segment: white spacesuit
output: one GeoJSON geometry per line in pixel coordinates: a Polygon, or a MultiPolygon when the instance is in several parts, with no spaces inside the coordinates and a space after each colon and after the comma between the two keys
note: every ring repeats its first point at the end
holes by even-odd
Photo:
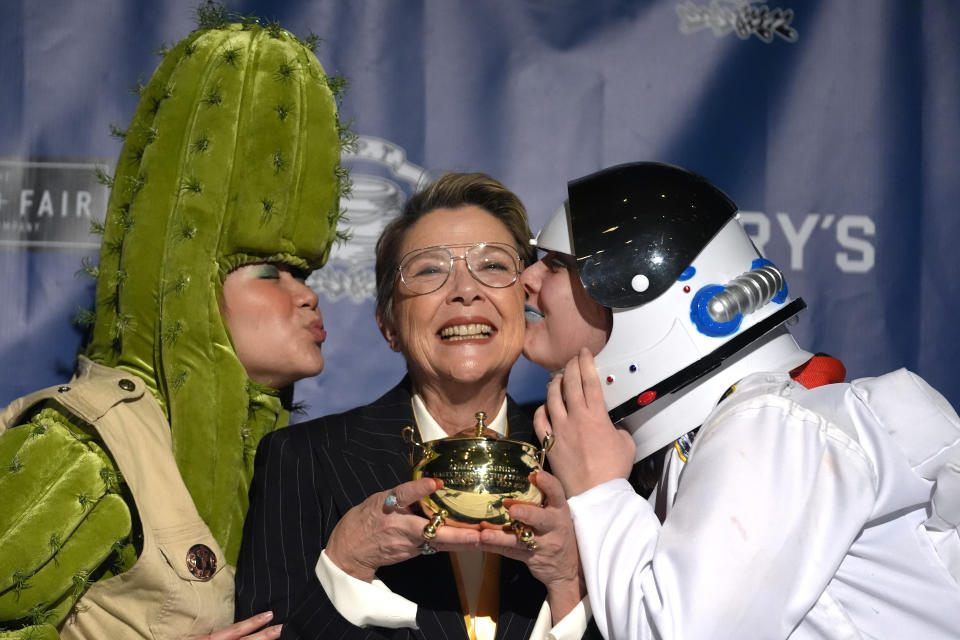
{"type": "Polygon", "coordinates": [[[785,325],[805,304],[789,297],[783,274],[759,255],[739,222],[733,202],[707,181],[682,169],[655,163],[636,163],[609,168],[569,184],[569,203],[548,222],[536,241],[539,248],[574,256],[582,285],[595,301],[614,310],[611,336],[595,360],[610,418],[633,433],[638,461],[659,451],[666,458],[657,488],[646,501],[622,478],[601,483],[569,499],[595,621],[606,638],[925,638],[960,638],[960,419],[946,400],[919,377],[905,370],[843,384],[840,362],[801,351],[785,325]]]}

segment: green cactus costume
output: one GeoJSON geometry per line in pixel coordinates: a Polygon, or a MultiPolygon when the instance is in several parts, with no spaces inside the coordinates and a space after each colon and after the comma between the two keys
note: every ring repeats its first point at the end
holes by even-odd
{"type": "MultiPolygon", "coordinates": [[[[275,24],[264,27],[253,21],[231,24],[221,18],[190,35],[167,53],[143,92],[118,161],[103,234],[96,293],[95,322],[86,357],[120,376],[121,395],[131,388],[130,373],[152,395],[169,424],[173,457],[194,504],[231,566],[237,560],[255,449],[262,435],[287,423],[277,392],[250,382],[233,348],[218,305],[227,272],[253,262],[281,262],[305,273],[324,265],[334,239],[346,179],[338,164],[345,133],[338,121],[333,86],[309,47],[275,24]]],[[[137,512],[124,478],[128,470],[117,464],[89,416],[65,407],[68,385],[14,403],[3,418],[12,427],[0,436],[0,629],[15,630],[16,637],[57,637],[56,630],[91,583],[130,569],[137,561],[137,512]]]]}

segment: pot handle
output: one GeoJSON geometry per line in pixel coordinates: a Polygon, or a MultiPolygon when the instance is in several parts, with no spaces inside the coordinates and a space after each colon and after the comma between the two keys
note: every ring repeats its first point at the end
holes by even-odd
{"type": "Polygon", "coordinates": [[[426,449],[425,445],[419,440],[419,435],[412,426],[404,426],[401,431],[401,436],[403,441],[410,445],[409,459],[411,467],[415,467],[418,461],[422,459],[425,453],[426,449]]]}
{"type": "Polygon", "coordinates": [[[551,433],[545,434],[539,454],[539,465],[542,469],[544,465],[547,453],[555,445],[555,436],[551,433]]]}

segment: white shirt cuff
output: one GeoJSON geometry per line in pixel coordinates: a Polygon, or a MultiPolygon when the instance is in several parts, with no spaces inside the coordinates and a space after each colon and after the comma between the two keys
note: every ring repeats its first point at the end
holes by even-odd
{"type": "Polygon", "coordinates": [[[635,495],[636,493],[627,480],[622,478],[616,478],[597,485],[577,495],[567,499],[569,505],[572,511],[575,505],[578,507],[585,508],[603,503],[612,496],[620,493],[631,494],[635,495]]]}
{"type": "Polygon", "coordinates": [[[315,568],[315,572],[323,588],[334,607],[350,623],[359,627],[418,628],[416,621],[417,609],[416,604],[394,593],[379,579],[375,579],[370,583],[357,579],[343,571],[322,551],[315,568]]]}
{"type": "Polygon", "coordinates": [[[549,603],[545,600],[542,606],[529,640],[580,640],[585,632],[592,614],[589,602],[589,596],[587,596],[556,625],[551,628],[552,614],[549,603]]]}

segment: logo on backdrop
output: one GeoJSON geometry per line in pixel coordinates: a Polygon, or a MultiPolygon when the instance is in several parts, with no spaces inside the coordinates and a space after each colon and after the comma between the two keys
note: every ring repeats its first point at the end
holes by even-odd
{"type": "Polygon", "coordinates": [[[713,0],[707,5],[698,5],[691,1],[685,2],[677,6],[680,33],[688,34],[710,27],[717,38],[733,32],[744,41],[753,35],[762,41],[769,44],[777,37],[792,43],[798,41],[798,32],[791,26],[794,16],[794,10],[768,7],[765,0],[713,0]]]}
{"type": "MultiPolygon", "coordinates": [[[[91,220],[104,221],[110,190],[97,181],[97,169],[109,173],[110,167],[102,162],[61,162],[11,158],[0,160],[0,247],[14,247],[22,249],[64,249],[84,252],[99,249],[100,237],[90,233],[91,220]]],[[[357,303],[375,298],[374,249],[377,238],[390,219],[398,214],[407,198],[433,179],[428,171],[408,161],[405,150],[390,141],[368,136],[359,136],[355,152],[342,154],[342,163],[351,168],[352,194],[342,202],[351,236],[351,241],[335,247],[325,268],[312,274],[307,284],[333,301],[345,298],[357,303]]]]}
{"type": "MultiPolygon", "coordinates": [[[[54,162],[18,159],[0,159],[0,246],[30,250],[63,249],[86,253],[99,247],[100,237],[89,233],[91,220],[104,220],[109,194],[108,188],[97,181],[95,170],[109,170],[108,165],[96,161],[80,162],[54,162]]],[[[407,198],[435,178],[429,171],[408,161],[404,149],[389,141],[361,135],[354,153],[342,155],[342,163],[351,168],[352,194],[342,201],[352,236],[351,240],[334,248],[326,267],[311,274],[307,284],[331,301],[343,299],[358,303],[375,298],[374,249],[377,238],[390,219],[398,214],[407,198]]],[[[872,239],[876,234],[876,225],[871,217],[864,215],[817,213],[799,215],[742,211],[741,219],[761,253],[771,240],[785,239],[790,251],[790,270],[802,271],[809,267],[805,260],[806,246],[816,246],[819,254],[832,245],[835,266],[843,273],[867,273],[874,268],[876,257],[872,239]]]]}
{"type": "Polygon", "coordinates": [[[96,181],[95,169],[108,170],[107,165],[96,162],[64,162],[15,159],[0,159],[0,245],[42,249],[97,249],[101,238],[89,233],[91,220],[103,220],[110,191],[96,181]]]}
{"type": "Polygon", "coordinates": [[[405,150],[392,142],[375,137],[359,136],[355,153],[342,154],[342,163],[350,168],[353,186],[350,196],[340,203],[345,210],[346,225],[352,237],[348,242],[335,246],[325,267],[311,274],[307,281],[309,287],[333,301],[346,298],[355,303],[375,299],[375,244],[381,232],[388,222],[399,213],[406,199],[431,181],[432,177],[428,171],[408,161],[405,150]]]}
{"type": "Polygon", "coordinates": [[[744,226],[759,251],[766,256],[765,247],[770,240],[772,231],[775,227],[781,232],[790,249],[790,269],[801,272],[805,267],[804,255],[806,246],[811,243],[817,248],[818,255],[828,255],[829,247],[834,246],[834,263],[841,272],[857,274],[870,272],[875,264],[875,247],[869,239],[876,235],[876,226],[873,220],[865,215],[844,215],[809,213],[804,216],[799,226],[794,224],[794,219],[786,213],[778,212],[771,217],[761,212],[741,211],[739,215],[744,226]]]}

